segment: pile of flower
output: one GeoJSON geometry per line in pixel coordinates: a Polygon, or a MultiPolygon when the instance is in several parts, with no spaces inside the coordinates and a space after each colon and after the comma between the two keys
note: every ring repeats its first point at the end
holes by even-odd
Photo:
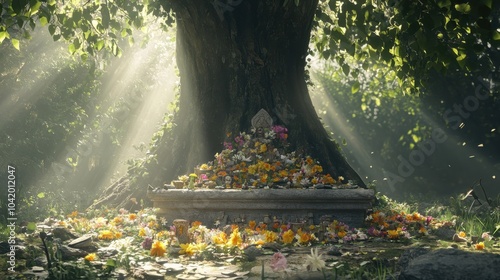
{"type": "MultiPolygon", "coordinates": [[[[117,211],[105,210],[98,210],[84,214],[73,212],[64,219],[58,220],[51,220],[50,224],[60,227],[64,227],[80,235],[92,234],[99,247],[108,247],[119,253],[111,256],[107,255],[110,250],[91,251],[79,261],[89,264],[95,261],[116,261],[117,265],[129,267],[139,267],[141,262],[159,257],[176,257],[202,260],[218,258],[219,256],[238,255],[250,246],[263,247],[273,244],[283,247],[300,246],[310,246],[337,243],[345,243],[373,239],[384,241],[406,240],[427,235],[429,231],[445,225],[429,216],[424,216],[418,213],[409,214],[388,210],[377,210],[366,217],[367,229],[356,229],[336,220],[315,225],[305,223],[285,223],[276,218],[266,223],[252,220],[248,222],[210,228],[197,221],[191,223],[184,228],[178,228],[164,219],[156,216],[156,210],[149,208],[133,213],[121,208],[117,211]],[[188,239],[181,239],[180,234],[186,234],[188,239]],[[190,240],[184,243],[179,240],[190,240]]],[[[492,236],[484,232],[478,242],[473,242],[473,249],[484,250],[493,246],[492,236]]],[[[286,267],[286,258],[278,254],[272,257],[273,270],[280,271],[286,267]]],[[[310,266],[315,269],[322,257],[312,251],[310,266]]],[[[457,232],[458,237],[470,242],[464,232],[457,232]]]]}
{"type": "MultiPolygon", "coordinates": [[[[243,132],[234,137],[230,133],[224,143],[224,149],[215,155],[214,161],[202,164],[195,168],[195,173],[178,177],[185,187],[203,187],[212,188],[216,186],[221,186],[227,188],[245,188],[278,186],[285,187],[309,187],[317,184],[332,185],[338,182],[329,174],[323,174],[323,167],[311,157],[287,151],[287,143],[288,131],[285,127],[277,125],[269,129],[252,129],[251,134],[243,132]]],[[[339,181],[343,180],[340,176],[339,181]]]]}
{"type": "Polygon", "coordinates": [[[416,235],[427,235],[433,219],[431,216],[424,216],[416,212],[412,214],[407,214],[403,212],[388,211],[388,213],[377,211],[367,216],[366,221],[371,225],[367,231],[367,235],[375,237],[385,237],[394,240],[405,238],[409,238],[416,235]]]}

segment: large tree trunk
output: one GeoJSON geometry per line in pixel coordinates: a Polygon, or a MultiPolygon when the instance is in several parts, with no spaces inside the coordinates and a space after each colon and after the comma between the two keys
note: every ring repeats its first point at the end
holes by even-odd
{"type": "Polygon", "coordinates": [[[318,0],[300,1],[297,7],[292,0],[285,5],[282,1],[268,0],[230,1],[224,5],[222,0],[208,1],[184,0],[172,2],[177,17],[177,59],[181,80],[179,111],[175,120],[176,125],[171,134],[165,134],[155,153],[157,161],[152,161],[146,166],[150,175],[148,184],[158,186],[192,170],[195,166],[213,159],[214,154],[222,149],[226,133],[236,133],[250,130],[252,117],[262,108],[268,111],[276,123],[288,127],[291,147],[311,156],[320,162],[326,172],[334,177],[343,176],[365,186],[361,179],[345,160],[338,147],[329,137],[315,111],[308,93],[305,76],[305,65],[312,24],[318,0]]]}

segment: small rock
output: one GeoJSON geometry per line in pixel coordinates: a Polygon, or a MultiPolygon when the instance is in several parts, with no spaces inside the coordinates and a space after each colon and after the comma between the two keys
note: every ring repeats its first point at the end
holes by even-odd
{"type": "Polygon", "coordinates": [[[35,273],[44,271],[44,268],[39,266],[34,266],[30,269],[34,272],[35,272],[35,273]]]}
{"type": "Polygon", "coordinates": [[[164,263],[163,266],[167,271],[167,273],[179,273],[185,270],[185,266],[181,264],[175,263],[164,263]]]}
{"type": "Polygon", "coordinates": [[[500,262],[500,254],[470,252],[457,249],[439,249],[437,250],[430,250],[426,253],[420,255],[410,260],[406,266],[402,269],[398,279],[402,280],[413,279],[439,280],[444,279],[498,279],[498,269],[500,262]]]}
{"type": "Polygon", "coordinates": [[[164,279],[164,275],[161,274],[155,271],[148,271],[144,273],[145,279],[145,280],[149,280],[164,279]]]}
{"type": "Polygon", "coordinates": [[[443,240],[451,241],[453,240],[453,236],[456,234],[456,230],[449,227],[440,227],[432,232],[434,235],[443,240]]]}
{"type": "Polygon", "coordinates": [[[77,248],[81,248],[88,247],[91,245],[92,241],[92,236],[90,235],[84,235],[84,236],[77,238],[69,242],[68,246],[70,247],[77,248]]]}
{"type": "Polygon", "coordinates": [[[65,245],[61,245],[60,248],[62,255],[63,260],[70,260],[72,259],[86,256],[88,253],[85,251],[77,248],[73,248],[65,245]]]}
{"type": "Polygon", "coordinates": [[[259,256],[262,255],[262,249],[260,249],[255,246],[248,246],[248,247],[244,249],[244,254],[248,262],[249,261],[254,261],[258,255],[259,256]]]}
{"type": "Polygon", "coordinates": [[[72,233],[66,228],[61,227],[57,227],[53,229],[52,232],[54,238],[58,238],[64,241],[71,239],[75,239],[78,237],[72,233]]]}

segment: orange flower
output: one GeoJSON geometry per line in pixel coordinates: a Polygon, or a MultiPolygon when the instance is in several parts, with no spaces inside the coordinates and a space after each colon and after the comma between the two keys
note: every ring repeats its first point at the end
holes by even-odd
{"type": "Polygon", "coordinates": [[[203,223],[199,221],[194,221],[191,223],[191,227],[196,228],[197,228],[203,223]]]}
{"type": "Polygon", "coordinates": [[[475,247],[476,250],[483,250],[485,247],[484,242],[480,242],[476,244],[475,247]]]}
{"type": "Polygon", "coordinates": [[[305,245],[309,243],[312,239],[312,235],[311,234],[306,232],[302,232],[302,230],[299,230],[297,234],[298,235],[298,239],[297,237],[299,243],[305,245]]]}
{"type": "Polygon", "coordinates": [[[280,222],[279,221],[275,221],[273,224],[273,229],[276,230],[280,228],[280,222]]]}
{"type": "Polygon", "coordinates": [[[102,230],[104,231],[100,231],[98,238],[100,239],[107,240],[112,240],[116,237],[115,236],[110,230],[102,230]]]}
{"type": "Polygon", "coordinates": [[[249,227],[250,229],[255,230],[256,225],[256,221],[255,220],[251,220],[250,222],[249,220],[249,227]]]}
{"type": "Polygon", "coordinates": [[[130,219],[128,220],[134,221],[132,220],[136,220],[137,216],[136,214],[132,213],[133,214],[129,214],[128,218],[130,219]]]}
{"type": "Polygon", "coordinates": [[[344,231],[339,231],[337,234],[339,238],[341,238],[345,237],[347,233],[344,231]]]}
{"type": "Polygon", "coordinates": [[[76,218],[78,215],[78,211],[72,211],[74,212],[70,212],[72,213],[67,216],[71,218],[76,218]]]}
{"type": "Polygon", "coordinates": [[[282,238],[284,244],[291,244],[293,241],[295,236],[294,232],[290,229],[283,233],[282,238]]]}
{"type": "Polygon", "coordinates": [[[312,158],[308,156],[306,159],[306,163],[309,165],[311,165],[313,163],[313,159],[312,158]]]}
{"type": "Polygon", "coordinates": [[[389,238],[392,239],[397,239],[399,238],[399,234],[398,230],[388,230],[387,233],[389,238]]]}
{"type": "Polygon", "coordinates": [[[421,226],[419,230],[419,233],[426,235],[427,233],[427,229],[425,227],[421,226]]]}
{"type": "Polygon", "coordinates": [[[150,255],[153,256],[160,256],[160,257],[164,255],[166,251],[166,247],[164,243],[160,241],[155,241],[152,245],[150,252],[150,255]]]}
{"type": "Polygon", "coordinates": [[[115,238],[118,239],[122,237],[122,233],[120,232],[115,232],[115,238]]]}
{"type": "Polygon", "coordinates": [[[460,231],[458,235],[460,236],[458,237],[465,238],[466,237],[466,233],[464,231],[460,231]]]}
{"type": "Polygon", "coordinates": [[[262,166],[263,169],[267,171],[270,171],[271,169],[271,164],[267,163],[264,163],[262,166]]]}
{"type": "Polygon", "coordinates": [[[223,177],[227,176],[227,172],[225,171],[219,171],[217,174],[218,176],[223,177]]]}
{"type": "Polygon", "coordinates": [[[89,253],[91,254],[87,254],[84,258],[85,260],[91,262],[89,261],[93,261],[97,259],[97,255],[94,253],[89,253]]]}

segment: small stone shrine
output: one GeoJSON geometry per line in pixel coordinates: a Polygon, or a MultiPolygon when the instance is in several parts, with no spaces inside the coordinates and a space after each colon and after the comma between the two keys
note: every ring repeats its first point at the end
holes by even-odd
{"type": "MultiPolygon", "coordinates": [[[[153,201],[153,206],[159,209],[158,215],[164,217],[170,221],[186,221],[186,225],[193,221],[200,221],[209,227],[213,225],[246,224],[251,220],[267,223],[280,222],[301,226],[326,224],[334,220],[342,221],[352,227],[362,227],[367,209],[371,209],[375,190],[360,188],[352,184],[336,185],[320,183],[308,183],[296,188],[297,182],[278,185],[267,180],[267,185],[260,181],[247,179],[238,187],[227,174],[222,174],[217,180],[208,182],[198,182],[198,188],[192,188],[194,174],[191,174],[189,186],[181,181],[173,181],[171,185],[164,186],[148,193],[149,198],[153,201]]],[[[266,130],[270,130],[273,126],[272,117],[262,108],[252,119],[252,124],[256,139],[260,140],[266,130]]]]}

